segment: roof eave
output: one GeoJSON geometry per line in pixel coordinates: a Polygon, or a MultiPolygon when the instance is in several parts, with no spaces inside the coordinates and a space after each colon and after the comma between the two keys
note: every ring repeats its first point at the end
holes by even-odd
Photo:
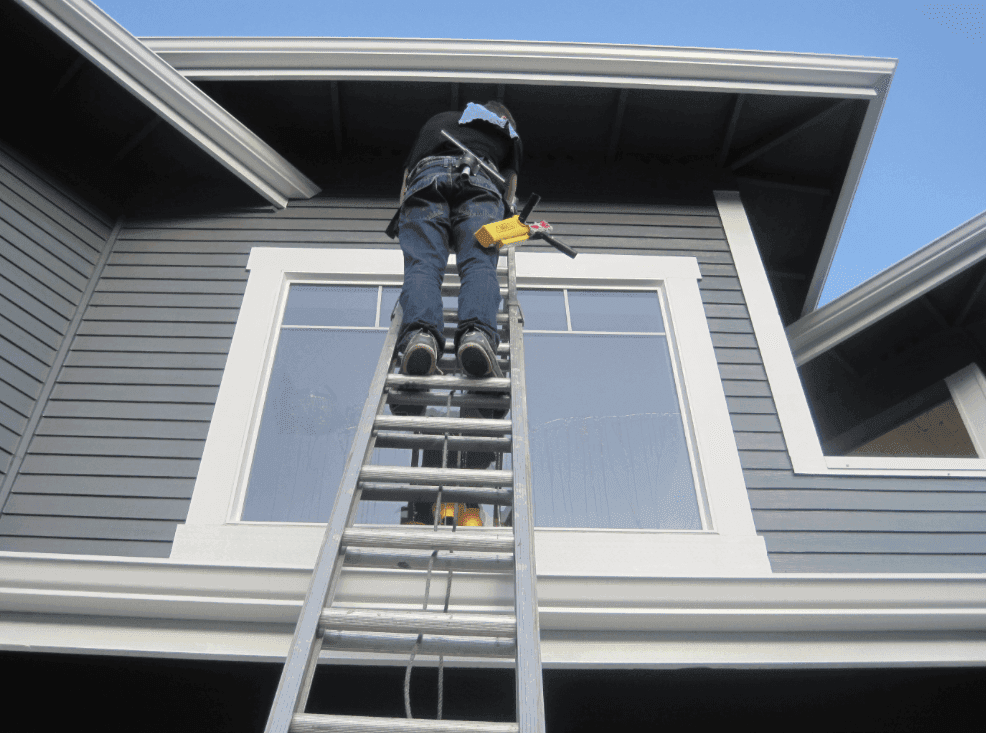
{"type": "Polygon", "coordinates": [[[177,71],[88,0],[16,0],[26,9],[87,58],[273,205],[283,208],[290,199],[307,199],[318,193],[319,187],[177,71]]]}
{"type": "Polygon", "coordinates": [[[551,83],[605,86],[639,86],[853,97],[871,97],[884,76],[893,72],[896,60],[828,55],[604,44],[448,39],[151,37],[140,40],[190,79],[402,79],[546,84],[551,83]]]}
{"type": "Polygon", "coordinates": [[[791,324],[786,330],[796,363],[800,366],[853,336],[890,313],[915,300],[973,264],[986,258],[986,210],[887,269],[822,307],[791,324]]]}
{"type": "Polygon", "coordinates": [[[646,88],[866,99],[870,102],[834,207],[819,259],[813,271],[803,313],[816,308],[871,145],[897,63],[895,59],[816,54],[604,44],[475,40],[350,38],[188,38],[162,37],[141,39],[190,80],[395,80],[646,88]]]}

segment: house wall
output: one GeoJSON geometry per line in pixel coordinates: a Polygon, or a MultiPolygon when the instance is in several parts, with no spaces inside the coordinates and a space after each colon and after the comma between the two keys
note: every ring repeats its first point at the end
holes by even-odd
{"type": "MultiPolygon", "coordinates": [[[[106,216],[72,196],[65,188],[8,149],[0,145],[0,488],[0,505],[4,502],[6,474],[11,468],[50,371],[113,226],[106,216]]],[[[0,521],[0,535],[19,532],[20,521],[5,514],[0,521]]]]}
{"type": "MultiPolygon", "coordinates": [[[[0,549],[167,557],[177,524],[185,517],[248,273],[244,268],[252,246],[319,247],[394,247],[381,231],[393,212],[389,201],[316,199],[275,213],[258,210],[208,218],[131,222],[121,230],[23,466],[2,521],[15,528],[0,536],[0,549]]],[[[555,205],[538,210],[580,252],[696,256],[703,276],[700,287],[758,531],[765,537],[773,569],[779,572],[982,572],[986,555],[986,530],[983,526],[986,479],[795,476],[732,259],[715,206],[555,205]]]]}

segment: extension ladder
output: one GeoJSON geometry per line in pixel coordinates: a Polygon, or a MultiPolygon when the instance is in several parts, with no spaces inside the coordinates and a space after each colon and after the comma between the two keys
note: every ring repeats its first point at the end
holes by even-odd
{"type": "MultiPolygon", "coordinates": [[[[510,337],[502,340],[497,355],[509,357],[509,378],[472,379],[456,375],[419,377],[394,373],[398,363],[394,353],[402,320],[400,305],[396,308],[362,413],[265,729],[267,733],[330,731],[396,733],[403,731],[430,731],[434,733],[495,732],[544,733],[544,717],[525,392],[522,317],[517,299],[515,253],[512,247],[507,252],[505,312],[497,315],[510,337]],[[439,655],[439,674],[444,657],[514,657],[516,676],[516,723],[502,723],[309,714],[304,711],[320,651],[324,648],[381,653],[408,653],[408,635],[418,635],[411,654],[439,655]],[[514,615],[449,612],[447,593],[444,612],[332,608],[344,564],[357,563],[362,567],[402,568],[411,573],[427,569],[426,597],[432,571],[514,572],[514,615]],[[380,501],[435,501],[435,515],[444,502],[469,502],[511,507],[511,527],[492,532],[448,527],[354,527],[360,499],[380,501]],[[499,455],[495,469],[470,469],[439,467],[370,465],[374,447],[441,450],[446,458],[450,451],[481,450],[499,455]],[[509,419],[385,415],[385,404],[407,403],[506,408],[509,394],[509,419]],[[432,392],[407,392],[407,388],[451,390],[447,396],[432,392]],[[505,452],[511,453],[512,470],[500,469],[505,452]]],[[[456,320],[455,311],[445,311],[447,320],[456,320]]],[[[446,284],[442,292],[455,292],[446,284]]]]}

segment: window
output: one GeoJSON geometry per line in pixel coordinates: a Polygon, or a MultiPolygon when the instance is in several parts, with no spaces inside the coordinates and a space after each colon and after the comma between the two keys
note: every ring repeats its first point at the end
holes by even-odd
{"type": "MultiPolygon", "coordinates": [[[[575,261],[551,254],[519,253],[518,282],[525,319],[525,342],[539,573],[622,575],[731,575],[770,572],[765,549],[755,530],[697,282],[700,274],[694,258],[581,254],[575,261]]],[[[178,528],[172,558],[216,560],[217,554],[230,562],[295,563],[317,551],[351,438],[403,275],[401,253],[394,250],[301,250],[254,248],[248,267],[250,274],[186,523],[178,528]]],[[[357,522],[397,523],[399,505],[365,506],[357,522]]],[[[407,458],[378,456],[378,462],[407,465],[407,458]]]]}
{"type": "MultiPolygon", "coordinates": [[[[661,291],[554,289],[522,289],[519,295],[526,319],[525,338],[530,432],[536,526],[632,529],[702,529],[697,477],[683,417],[676,364],[666,334],[661,291]]],[[[399,288],[293,282],[288,290],[249,471],[241,519],[245,521],[327,522],[399,288]]],[[[399,507],[391,502],[362,502],[357,522],[394,524],[400,521],[399,507]]],[[[410,451],[378,449],[371,460],[378,464],[409,465],[410,451]]]]}
{"type": "Polygon", "coordinates": [[[661,291],[555,289],[551,290],[521,290],[518,296],[525,316],[525,348],[528,414],[536,526],[629,529],[701,529],[703,525],[695,473],[678,386],[678,372],[667,337],[661,291]]]}

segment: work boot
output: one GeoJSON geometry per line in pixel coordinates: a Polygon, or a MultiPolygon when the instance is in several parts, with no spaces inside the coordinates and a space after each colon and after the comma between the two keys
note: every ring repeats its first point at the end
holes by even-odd
{"type": "Polygon", "coordinates": [[[439,352],[435,336],[424,330],[418,330],[412,334],[405,349],[402,361],[401,370],[403,374],[415,376],[427,376],[432,374],[436,371],[439,352]]]}
{"type": "Polygon", "coordinates": [[[457,357],[462,370],[467,376],[475,378],[494,377],[504,376],[497,362],[495,352],[485,333],[477,329],[472,329],[461,337],[457,352],[457,357]]]}

